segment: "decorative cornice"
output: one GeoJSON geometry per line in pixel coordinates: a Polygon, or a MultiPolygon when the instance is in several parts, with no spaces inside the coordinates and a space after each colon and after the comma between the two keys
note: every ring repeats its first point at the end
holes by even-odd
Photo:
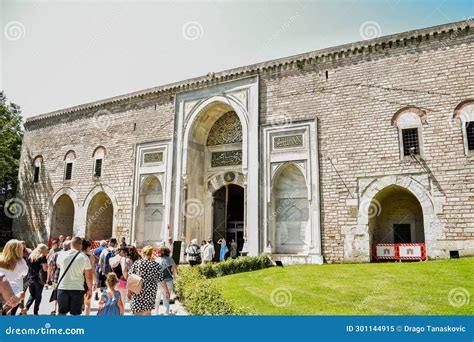
{"type": "Polygon", "coordinates": [[[101,100],[67,108],[35,116],[27,119],[25,125],[33,124],[39,121],[67,114],[98,110],[105,105],[116,104],[128,101],[133,102],[149,96],[169,92],[171,96],[176,93],[216,84],[257,74],[263,72],[275,70],[281,67],[285,68],[304,68],[305,64],[312,64],[350,57],[360,54],[378,52],[385,49],[405,47],[425,41],[435,39],[448,40],[457,38],[462,32],[469,33],[471,24],[474,19],[451,23],[384,36],[377,38],[332,47],[278,59],[240,67],[185,80],[101,100]]]}

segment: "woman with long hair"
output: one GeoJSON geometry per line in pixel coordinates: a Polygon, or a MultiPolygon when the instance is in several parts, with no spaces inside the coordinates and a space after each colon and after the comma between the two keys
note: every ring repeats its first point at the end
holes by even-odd
{"type": "Polygon", "coordinates": [[[128,257],[131,263],[132,264],[137,261],[141,259],[141,257],[136,247],[134,246],[130,246],[128,252],[128,257]]]}
{"type": "Polygon", "coordinates": [[[121,295],[121,299],[124,305],[125,305],[127,298],[127,282],[128,274],[129,270],[133,264],[133,262],[130,258],[130,247],[124,246],[119,247],[119,252],[118,256],[119,262],[116,268],[113,269],[118,278],[119,282],[118,281],[117,289],[121,295]]]}
{"type": "MultiPolygon", "coordinates": [[[[163,273],[163,277],[168,289],[169,295],[173,290],[174,279],[177,274],[177,267],[175,261],[170,257],[171,251],[168,247],[163,246],[163,247],[158,248],[158,257],[155,261],[159,264],[163,273]]],[[[157,293],[155,309],[157,316],[159,313],[159,307],[162,299],[163,301],[163,305],[165,308],[165,315],[170,315],[170,303],[169,298],[163,288],[159,287],[157,293]]]]}
{"type": "Polygon", "coordinates": [[[22,310],[22,314],[26,315],[34,301],[34,315],[38,315],[40,305],[42,298],[42,292],[47,280],[47,271],[48,267],[47,263],[48,247],[44,244],[39,244],[30,254],[27,261],[28,267],[28,272],[27,279],[30,296],[25,306],[22,310]]]}
{"type": "MultiPolygon", "coordinates": [[[[23,300],[25,293],[23,290],[23,279],[28,273],[28,267],[26,261],[23,259],[24,247],[21,241],[15,239],[11,239],[5,245],[2,253],[0,256],[0,273],[4,274],[6,278],[9,282],[14,294],[19,298],[23,300]]],[[[12,315],[16,315],[17,305],[11,312],[12,315]]]]}

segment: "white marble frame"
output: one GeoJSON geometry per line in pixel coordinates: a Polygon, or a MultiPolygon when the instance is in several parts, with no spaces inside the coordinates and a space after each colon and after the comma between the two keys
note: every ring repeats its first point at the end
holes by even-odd
{"type": "Polygon", "coordinates": [[[423,122],[420,116],[412,111],[408,110],[401,114],[397,120],[396,125],[398,132],[399,148],[400,160],[411,160],[411,156],[404,156],[404,150],[403,137],[402,130],[416,128],[418,132],[419,154],[419,158],[424,158],[424,150],[423,127],[423,122]]]}
{"type": "Polygon", "coordinates": [[[318,145],[317,132],[317,121],[305,121],[281,126],[270,125],[262,127],[263,145],[263,153],[262,157],[263,171],[263,188],[264,192],[262,198],[263,247],[265,253],[274,253],[276,246],[269,246],[270,220],[270,212],[273,183],[279,169],[289,163],[293,164],[300,169],[305,178],[308,192],[309,222],[310,231],[308,248],[304,252],[305,255],[311,255],[315,256],[322,261],[321,250],[320,204],[319,181],[318,145]],[[284,136],[303,133],[304,147],[286,148],[273,149],[274,136],[279,135],[284,136]]]}
{"type": "Polygon", "coordinates": [[[182,219],[182,199],[184,195],[185,180],[187,176],[187,153],[189,137],[194,122],[207,107],[217,103],[223,103],[230,106],[237,114],[242,125],[242,172],[245,177],[246,204],[245,227],[245,237],[248,248],[249,255],[258,255],[260,251],[259,246],[259,198],[250,192],[258,189],[259,181],[259,151],[258,147],[259,135],[259,87],[258,76],[252,76],[247,78],[227,82],[214,86],[180,93],[176,95],[175,105],[176,111],[174,145],[174,173],[173,216],[174,240],[181,239],[184,223],[182,219]]]}
{"type": "Polygon", "coordinates": [[[140,143],[136,145],[135,167],[134,178],[134,184],[132,200],[132,210],[131,223],[130,242],[135,244],[136,224],[136,219],[138,212],[139,200],[143,182],[148,176],[155,176],[161,184],[162,189],[164,212],[162,225],[163,239],[165,242],[171,235],[170,227],[171,211],[171,206],[172,152],[172,141],[167,140],[165,141],[156,141],[144,143],[140,143]],[[142,162],[144,154],[150,152],[163,152],[163,162],[146,164],[142,162]]]}

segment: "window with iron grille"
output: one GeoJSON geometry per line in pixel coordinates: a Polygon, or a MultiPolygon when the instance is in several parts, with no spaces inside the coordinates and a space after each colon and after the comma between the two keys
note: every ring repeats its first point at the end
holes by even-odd
{"type": "Polygon", "coordinates": [[[72,176],[72,171],[73,163],[67,163],[66,166],[65,180],[71,180],[72,176]]]}
{"type": "Polygon", "coordinates": [[[40,168],[41,167],[37,166],[34,169],[34,183],[38,183],[39,181],[40,168]]]}
{"type": "Polygon", "coordinates": [[[466,127],[466,133],[468,148],[469,151],[474,151],[474,121],[470,121],[465,123],[466,127]]]}
{"type": "Polygon", "coordinates": [[[101,177],[102,167],[102,159],[96,159],[95,162],[94,176],[97,177],[101,177]]]}
{"type": "Polygon", "coordinates": [[[419,145],[418,128],[410,128],[408,129],[402,129],[403,148],[403,152],[404,156],[409,156],[412,154],[419,155],[420,153],[419,145]]]}

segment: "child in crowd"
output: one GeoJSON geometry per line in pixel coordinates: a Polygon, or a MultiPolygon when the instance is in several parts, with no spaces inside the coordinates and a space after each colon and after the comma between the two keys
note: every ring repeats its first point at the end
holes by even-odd
{"type": "Polygon", "coordinates": [[[107,288],[103,292],[99,304],[99,308],[98,315],[105,316],[109,316],[124,315],[124,304],[121,298],[120,293],[116,288],[119,281],[115,273],[111,272],[107,274],[106,281],[107,288]]]}

